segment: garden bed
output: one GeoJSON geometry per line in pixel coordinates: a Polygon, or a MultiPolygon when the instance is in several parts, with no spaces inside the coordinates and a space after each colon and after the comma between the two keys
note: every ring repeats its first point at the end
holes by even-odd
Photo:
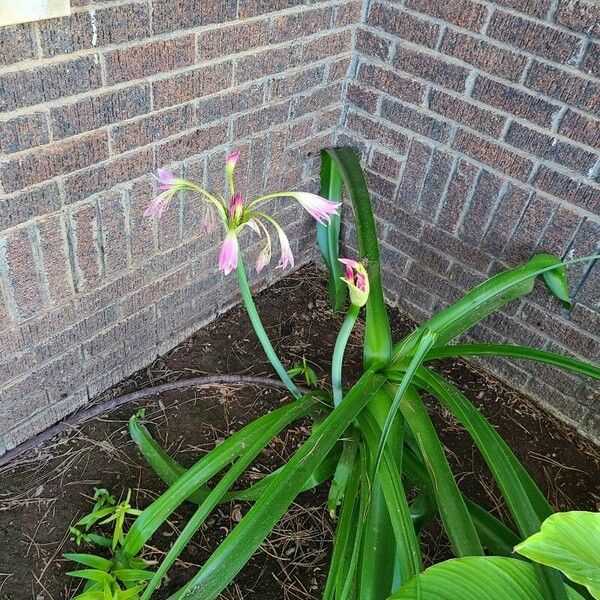
{"type": "MultiPolygon", "coordinates": [[[[78,550],[67,529],[89,510],[94,486],[107,488],[116,495],[132,489],[133,504],[143,509],[166,488],[140,456],[127,431],[127,419],[140,407],[146,407],[145,423],[170,454],[188,467],[216,443],[255,417],[289,400],[284,393],[269,389],[236,385],[169,392],[138,404],[128,404],[56,438],[0,469],[0,599],[60,600],[71,597],[76,586],[64,573],[75,566],[61,558],[62,553],[78,550]]],[[[558,510],[595,510],[599,509],[600,451],[528,400],[467,364],[457,361],[444,361],[440,367],[492,421],[558,510]]],[[[326,491],[319,489],[302,494],[271,536],[222,597],[234,600],[319,599],[326,573],[334,527],[325,509],[326,491]]],[[[256,299],[264,323],[286,366],[305,356],[320,378],[328,378],[331,352],[341,321],[329,308],[323,273],[309,266],[279,282],[256,299]]],[[[239,306],[195,334],[167,355],[104,395],[110,397],[159,383],[217,373],[268,375],[273,374],[244,312],[239,306]]],[[[427,400],[463,492],[506,520],[497,491],[471,441],[444,410],[427,400]]],[[[222,504],[194,539],[172,571],[157,598],[164,598],[182,586],[247,510],[246,503],[222,504]]],[[[309,422],[301,422],[286,430],[263,454],[245,478],[246,484],[275,468],[296,449],[309,432],[309,422]]],[[[152,540],[145,557],[159,561],[193,510],[185,504],[152,540]]],[[[427,565],[450,557],[449,547],[435,522],[424,534],[427,565]]],[[[413,325],[396,311],[391,312],[395,339],[410,331],[413,325]]],[[[348,365],[359,375],[360,345],[358,338],[348,346],[348,365]]]]}

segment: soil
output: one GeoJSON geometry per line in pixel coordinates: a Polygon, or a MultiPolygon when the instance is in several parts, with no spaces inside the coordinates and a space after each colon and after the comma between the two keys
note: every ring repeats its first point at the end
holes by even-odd
{"type": "MultiPolygon", "coordinates": [[[[0,469],[0,598],[4,600],[55,600],[72,598],[77,583],[64,574],[75,566],[61,558],[63,552],[90,551],[90,547],[77,547],[67,529],[92,508],[93,487],[105,487],[120,496],[132,489],[132,503],[142,509],[166,489],[139,455],[127,432],[127,419],[142,405],[146,410],[145,423],[170,454],[187,467],[244,423],[289,400],[280,392],[245,386],[221,386],[208,389],[173,392],[136,405],[127,405],[55,439],[0,469]]],[[[600,450],[522,396],[470,365],[459,361],[440,361],[436,367],[453,380],[495,425],[558,510],[599,510],[600,450]]],[[[334,526],[325,509],[326,489],[322,486],[299,496],[285,517],[221,598],[225,599],[264,600],[318,599],[325,579],[334,526]]],[[[284,363],[290,365],[305,356],[324,384],[328,380],[331,351],[342,319],[329,310],[324,274],[311,266],[296,272],[257,297],[258,308],[284,363]]],[[[242,307],[228,312],[147,368],[103,395],[103,399],[159,383],[213,373],[272,374],[242,307]]],[[[429,398],[427,402],[463,492],[507,520],[498,493],[473,445],[450,415],[429,398]]],[[[156,598],[165,598],[186,583],[248,508],[247,504],[231,502],[215,511],[173,568],[156,598]]],[[[309,422],[296,423],[273,442],[245,477],[249,480],[271,471],[288,458],[309,433],[309,422]]],[[[193,511],[190,505],[183,505],[152,539],[144,557],[159,561],[193,511]]],[[[435,521],[422,536],[427,565],[451,557],[448,544],[435,521]]],[[[346,375],[350,381],[360,375],[360,326],[349,343],[346,375]]],[[[395,340],[411,331],[415,325],[393,309],[391,313],[395,340]]]]}

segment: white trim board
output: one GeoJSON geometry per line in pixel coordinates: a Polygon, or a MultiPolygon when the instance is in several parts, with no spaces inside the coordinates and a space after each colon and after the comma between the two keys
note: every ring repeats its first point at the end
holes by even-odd
{"type": "Polygon", "coordinates": [[[70,0],[0,0],[0,26],[22,23],[71,15],[70,0]]]}

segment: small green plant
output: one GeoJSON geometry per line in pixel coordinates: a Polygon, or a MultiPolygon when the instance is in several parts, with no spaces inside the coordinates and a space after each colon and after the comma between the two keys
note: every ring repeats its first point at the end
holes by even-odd
{"type": "Polygon", "coordinates": [[[70,530],[78,547],[83,543],[95,545],[110,553],[110,558],[88,553],[65,553],[63,557],[86,568],[68,572],[69,576],[87,581],[82,592],[72,600],[137,600],[154,574],[146,569],[151,563],[135,556],[129,556],[123,552],[126,518],[140,515],[141,511],[132,507],[130,503],[132,490],[128,490],[125,500],[118,503],[113,495],[103,488],[95,488],[93,499],[95,503],[91,511],[76,523],[70,530]],[[90,532],[92,527],[112,526],[112,534],[108,536],[90,532]]]}
{"type": "MultiPolygon", "coordinates": [[[[489,315],[532,291],[538,278],[567,307],[571,306],[565,267],[597,256],[563,262],[550,254],[539,254],[523,265],[501,272],[474,288],[454,304],[440,311],[403,339],[393,343],[381,282],[379,245],[366,182],[356,153],[350,147],[322,151],[321,196],[300,192],[270,194],[247,203],[234,186],[234,169],[240,153],[231,153],[226,162],[229,202],[163,169],[158,173],[161,194],[149,204],[148,214],[159,217],[177,192],[190,191],[209,204],[223,226],[224,237],[218,265],[225,275],[236,270],[243,301],[258,338],[276,373],[287,387],[294,400],[246,425],[187,469],[168,456],[135,415],[130,421],[130,432],[140,451],[169,488],[140,514],[124,537],[115,533],[119,555],[131,561],[181,503],[188,501],[198,506],[142,592],[141,600],[149,600],[175,561],[217,505],[233,499],[254,502],[250,510],[172,600],[214,600],[229,585],[301,492],[330,479],[328,508],[337,521],[333,552],[322,600],[382,600],[400,598],[483,600],[491,599],[566,600],[587,595],[566,582],[555,564],[514,560],[513,547],[538,531],[554,509],[496,430],[461,391],[429,363],[446,357],[495,356],[534,360],[600,380],[600,368],[580,360],[524,346],[455,343],[456,339],[489,315]],[[332,355],[331,386],[304,393],[295,385],[271,344],[252,297],[237,237],[246,226],[267,241],[255,267],[260,271],[269,261],[273,249],[267,225],[278,233],[282,267],[293,264],[290,245],[281,227],[262,208],[266,202],[294,198],[316,219],[319,248],[330,275],[329,288],[334,310],[346,312],[332,355]],[[494,478],[514,525],[513,530],[461,493],[422,395],[427,393],[448,410],[467,431],[494,478]],[[307,416],[313,419],[313,432],[282,467],[247,489],[230,490],[267,445],[288,425],[307,416]],[[476,585],[447,589],[445,571],[423,570],[419,534],[434,516],[438,515],[457,558],[443,569],[471,572],[476,585]],[[353,386],[344,385],[343,370],[346,344],[362,310],[365,314],[363,374],[353,386]],[[341,199],[345,188],[352,208],[360,261],[340,257],[341,199]],[[495,595],[501,568],[509,569],[527,594],[495,595]],[[433,582],[429,593],[421,592],[421,582],[433,582]],[[407,488],[419,490],[411,501],[407,488]]],[[[304,361],[290,370],[312,384],[315,380],[304,361]]]]}
{"type": "Polygon", "coordinates": [[[294,364],[293,368],[287,371],[288,374],[292,379],[299,376],[303,376],[305,380],[307,385],[312,388],[318,388],[318,380],[317,376],[315,372],[310,366],[307,362],[306,358],[303,357],[302,361],[294,364]]]}

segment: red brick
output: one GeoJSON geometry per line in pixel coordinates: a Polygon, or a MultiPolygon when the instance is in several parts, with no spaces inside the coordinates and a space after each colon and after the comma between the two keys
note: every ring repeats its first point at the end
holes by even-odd
{"type": "Polygon", "coordinates": [[[303,63],[307,63],[325,59],[329,59],[343,53],[350,52],[352,43],[352,33],[349,29],[324,35],[305,44],[303,48],[302,59],[303,63]]]}
{"type": "Polygon", "coordinates": [[[591,42],[586,53],[582,64],[580,70],[590,75],[600,79],[600,42],[591,42]]]}
{"type": "Polygon", "coordinates": [[[514,81],[518,80],[527,63],[527,57],[470,35],[458,31],[448,30],[444,36],[440,50],[444,53],[458,58],[494,75],[514,81]]]}
{"type": "MultiPolygon", "coordinates": [[[[440,274],[446,273],[451,264],[449,259],[439,252],[427,245],[424,240],[418,240],[408,235],[394,227],[390,227],[385,238],[386,243],[397,249],[430,270],[440,274]]],[[[411,234],[417,232],[408,232],[411,234]]]]}
{"type": "Polygon", "coordinates": [[[570,63],[580,52],[582,42],[580,38],[560,30],[532,20],[501,11],[497,11],[492,17],[487,30],[488,35],[501,41],[512,45],[526,51],[560,63],[570,63]]]}
{"type": "Polygon", "coordinates": [[[46,115],[43,113],[33,113],[12,118],[6,121],[0,121],[0,151],[7,154],[29,149],[45,144],[49,142],[49,134],[46,115]]]}
{"type": "Polygon", "coordinates": [[[545,166],[542,166],[539,171],[535,180],[536,187],[559,198],[566,200],[594,214],[600,214],[600,186],[587,184],[545,166]]]}
{"type": "Polygon", "coordinates": [[[23,24],[0,27],[0,65],[6,65],[37,57],[36,56],[35,27],[32,23],[27,23],[23,24]]]}
{"type": "Polygon", "coordinates": [[[244,115],[238,116],[234,119],[233,128],[233,138],[238,139],[263,131],[274,124],[283,123],[288,120],[290,104],[289,100],[280,103],[267,106],[255,112],[244,115]]]}
{"type": "Polygon", "coordinates": [[[102,85],[100,64],[91,56],[87,56],[31,69],[8,72],[0,76],[0,112],[8,111],[49,101],[75,94],[83,93],[97,88],[102,85]]]}
{"type": "Polygon", "coordinates": [[[445,230],[453,233],[457,230],[461,217],[466,207],[479,169],[474,165],[463,160],[459,160],[449,182],[437,220],[437,224],[445,230]]]}
{"type": "Polygon", "coordinates": [[[35,217],[59,210],[61,206],[60,192],[57,183],[53,182],[10,195],[5,195],[0,202],[0,229],[4,229],[17,225],[35,217]]]}
{"type": "Polygon", "coordinates": [[[551,4],[551,0],[495,0],[496,3],[519,11],[535,17],[542,18],[546,16],[549,10],[551,4]]]}
{"type": "Polygon", "coordinates": [[[54,144],[44,151],[34,150],[10,161],[2,167],[0,177],[5,190],[9,192],[15,191],[52,178],[59,175],[73,172],[104,160],[108,155],[107,137],[105,132],[97,132],[85,137],[54,144]]]}
{"type": "Polygon", "coordinates": [[[82,99],[72,103],[62,105],[51,109],[51,119],[54,139],[60,139],[106,126],[119,121],[126,120],[150,111],[150,89],[148,83],[105,93],[95,96],[82,99]]]}
{"type": "Polygon", "coordinates": [[[222,23],[235,18],[237,5],[236,0],[212,0],[208,2],[204,0],[153,0],[153,25],[154,33],[163,33],[217,23],[222,23]]]}
{"type": "Polygon", "coordinates": [[[334,61],[329,63],[327,73],[327,82],[337,81],[341,79],[345,79],[349,74],[349,70],[352,62],[349,56],[334,61]]]}
{"type": "Polygon", "coordinates": [[[433,222],[438,212],[446,190],[448,180],[453,166],[454,158],[451,154],[438,148],[434,148],[430,161],[427,147],[416,145],[413,140],[411,152],[407,158],[407,163],[401,189],[401,197],[410,202],[411,192],[411,181],[417,180],[420,191],[416,209],[419,215],[429,222],[433,222]],[[424,180],[421,185],[419,170],[423,173],[424,180]],[[412,166],[413,154],[416,162],[412,166]]]}
{"type": "Polygon", "coordinates": [[[131,189],[126,193],[129,219],[128,227],[130,232],[129,239],[130,249],[132,262],[135,264],[146,259],[153,254],[155,247],[155,230],[153,220],[147,217],[143,214],[155,193],[148,177],[133,182],[131,189]]]}
{"type": "Polygon", "coordinates": [[[403,162],[396,157],[386,154],[374,148],[369,163],[371,168],[376,172],[391,179],[398,179],[403,162]]]}
{"type": "Polygon", "coordinates": [[[195,59],[195,35],[189,35],[163,41],[158,41],[147,44],[126,48],[118,49],[107,53],[105,57],[107,76],[107,83],[113,84],[146,77],[192,65],[195,59]]]}
{"type": "Polygon", "coordinates": [[[457,91],[463,91],[469,71],[465,68],[446,61],[442,58],[414,51],[405,47],[399,46],[396,51],[393,61],[393,65],[396,69],[410,73],[436,84],[457,91]]]}
{"type": "Polygon", "coordinates": [[[598,31],[600,20],[600,7],[595,0],[560,0],[559,5],[559,9],[556,16],[557,23],[566,27],[589,35],[591,33],[597,36],[600,32],[598,31]]]}
{"type": "Polygon", "coordinates": [[[333,7],[327,7],[325,8],[311,8],[310,10],[278,16],[273,19],[271,27],[271,41],[276,43],[288,41],[303,37],[308,31],[312,34],[329,28],[333,14],[333,7]]]}
{"type": "Polygon", "coordinates": [[[149,8],[146,4],[138,3],[132,3],[93,10],[95,36],[92,32],[92,17],[90,12],[76,12],[68,17],[43,21],[39,23],[40,38],[43,56],[51,56],[131,41],[150,36],[150,19],[149,8]]]}
{"type": "Polygon", "coordinates": [[[571,110],[568,110],[560,124],[559,133],[574,140],[587,145],[592,148],[596,148],[600,147],[600,120],[595,119],[582,115],[571,110]]]}
{"type": "Polygon", "coordinates": [[[387,69],[377,66],[361,62],[358,70],[357,79],[358,83],[374,87],[399,100],[403,100],[415,104],[420,104],[424,96],[426,90],[426,86],[411,79],[387,69]]]}
{"type": "MultiPolygon", "coordinates": [[[[406,158],[405,167],[402,177],[398,187],[398,194],[396,200],[401,207],[407,211],[416,212],[421,190],[426,179],[427,167],[430,160],[432,149],[430,146],[413,138],[410,143],[410,147],[406,158]]],[[[391,150],[399,151],[393,148],[391,150]]],[[[380,142],[385,141],[379,139],[380,142]]]]}
{"type": "Polygon", "coordinates": [[[499,137],[504,125],[506,118],[501,115],[475,105],[472,103],[438,90],[432,90],[429,97],[429,109],[446,117],[492,137],[499,137]]]}
{"type": "Polygon", "coordinates": [[[384,98],[381,107],[381,116],[386,119],[400,126],[411,130],[431,139],[442,142],[447,141],[449,136],[449,125],[445,122],[422,112],[418,109],[408,106],[396,101],[384,98]]]}
{"type": "Polygon", "coordinates": [[[143,149],[123,155],[109,161],[69,176],[65,178],[66,203],[73,203],[86,198],[96,193],[110,189],[117,184],[129,181],[154,170],[153,151],[144,147],[143,149]]]}
{"type": "Polygon", "coordinates": [[[199,60],[208,60],[228,56],[262,46],[267,46],[269,42],[269,23],[266,19],[247,23],[241,23],[199,32],[197,37],[198,53],[199,60]]]}
{"type": "Polygon", "coordinates": [[[375,4],[371,6],[367,20],[368,25],[379,28],[393,36],[402,38],[417,44],[423,45],[431,48],[435,47],[437,41],[439,36],[440,26],[429,21],[419,18],[396,7],[379,4],[375,4]]]}
{"type": "Polygon", "coordinates": [[[91,289],[97,286],[103,277],[103,269],[101,251],[100,226],[96,202],[91,202],[84,204],[80,204],[70,210],[68,228],[69,244],[71,249],[73,264],[75,288],[77,292],[91,289]]]}
{"type": "Polygon", "coordinates": [[[485,5],[478,2],[474,2],[470,0],[454,0],[451,2],[441,2],[438,0],[407,0],[407,4],[408,8],[422,12],[465,28],[472,29],[476,31],[480,31],[487,19],[488,11],[485,5]]]}
{"type": "Polygon", "coordinates": [[[159,109],[185,102],[226,89],[231,86],[233,67],[231,62],[223,62],[218,64],[202,66],[181,73],[157,80],[153,84],[154,108],[159,109]]]}
{"type": "Polygon", "coordinates": [[[551,136],[529,128],[513,121],[507,133],[506,140],[510,144],[529,153],[546,160],[550,160],[586,175],[596,162],[597,156],[578,147],[551,136]]]}
{"type": "Polygon", "coordinates": [[[317,89],[302,96],[295,97],[292,101],[291,114],[294,118],[302,116],[308,113],[317,111],[334,104],[340,104],[342,95],[342,82],[338,82],[322,88],[317,89]]]}
{"type": "Polygon", "coordinates": [[[42,277],[50,302],[56,304],[72,296],[73,292],[73,286],[70,265],[68,255],[67,239],[65,225],[61,215],[51,215],[35,222],[35,228],[42,264],[42,277]]]}
{"type": "Polygon", "coordinates": [[[129,261],[129,251],[126,232],[126,210],[122,191],[112,191],[100,195],[98,199],[98,207],[100,218],[103,267],[106,275],[110,277],[114,274],[127,268],[129,261]]]}
{"type": "Polygon", "coordinates": [[[302,6],[306,5],[305,0],[244,0],[239,7],[239,18],[253,17],[262,14],[278,11],[297,6],[302,6]]]}
{"type": "Polygon", "coordinates": [[[528,87],[569,104],[594,113],[600,112],[600,82],[596,79],[586,79],[566,70],[535,61],[529,72],[526,83],[528,87]]]}
{"type": "Polygon", "coordinates": [[[189,158],[194,155],[210,149],[225,142],[227,138],[227,124],[218,124],[208,127],[200,128],[171,140],[166,141],[158,145],[156,152],[156,160],[158,164],[166,165],[172,162],[184,160],[189,158]]]}
{"type": "Polygon", "coordinates": [[[408,141],[406,135],[390,128],[385,126],[380,120],[374,120],[350,111],[347,116],[346,127],[370,141],[375,140],[389,147],[391,151],[402,154],[406,151],[408,141]]]}
{"type": "Polygon", "coordinates": [[[12,230],[5,235],[4,239],[0,239],[0,272],[5,273],[7,287],[20,321],[29,318],[44,307],[45,302],[36,267],[36,258],[33,248],[29,229],[25,227],[12,230]],[[1,265],[4,254],[5,265],[1,265]]]}
{"type": "Polygon", "coordinates": [[[501,193],[503,181],[500,177],[486,170],[482,170],[476,184],[474,192],[466,211],[458,232],[460,238],[474,245],[479,244],[483,238],[490,220],[494,213],[494,209],[498,198],[501,193]]]}
{"type": "Polygon", "coordinates": [[[556,210],[548,226],[543,234],[540,238],[538,244],[537,251],[551,253],[562,257],[570,244],[582,220],[581,216],[568,207],[559,205],[556,210]]]}
{"type": "Polygon", "coordinates": [[[346,92],[346,101],[358,108],[375,115],[377,108],[377,104],[380,97],[378,93],[353,83],[348,84],[346,92]]]}
{"type": "Polygon", "coordinates": [[[517,179],[527,180],[528,176],[533,168],[533,162],[529,159],[522,156],[504,147],[490,141],[481,138],[474,134],[464,131],[460,131],[457,135],[453,145],[456,149],[465,154],[517,179]]]}
{"type": "Polygon", "coordinates": [[[305,91],[318,85],[323,82],[325,70],[325,65],[319,65],[314,67],[301,70],[292,74],[286,74],[282,77],[271,80],[271,99],[278,99],[290,96],[305,91]]]}
{"type": "Polygon", "coordinates": [[[357,33],[356,42],[356,49],[361,54],[365,54],[384,61],[388,59],[390,53],[391,45],[390,41],[365,29],[359,28],[357,33]]]}
{"type": "Polygon", "coordinates": [[[508,85],[482,77],[478,77],[473,92],[473,97],[479,101],[510,113],[518,117],[526,119],[543,126],[549,126],[555,113],[559,110],[559,106],[508,85]]]}
{"type": "Polygon", "coordinates": [[[205,124],[218,120],[224,119],[236,113],[256,108],[264,94],[263,88],[264,84],[252,85],[242,89],[231,91],[221,94],[200,99],[197,106],[197,122],[205,124]]]}
{"type": "Polygon", "coordinates": [[[345,26],[354,25],[360,22],[362,6],[362,0],[350,0],[347,4],[341,5],[337,7],[332,25],[336,28],[340,28],[345,26]]]}
{"type": "Polygon", "coordinates": [[[190,103],[149,115],[124,124],[115,126],[111,131],[112,147],[113,151],[119,154],[150,143],[162,140],[170,136],[193,127],[196,123],[196,111],[190,103]]]}
{"type": "Polygon", "coordinates": [[[534,195],[524,212],[516,229],[508,243],[504,253],[509,262],[513,264],[526,261],[534,254],[537,245],[553,215],[556,206],[540,195],[534,195]]]}

